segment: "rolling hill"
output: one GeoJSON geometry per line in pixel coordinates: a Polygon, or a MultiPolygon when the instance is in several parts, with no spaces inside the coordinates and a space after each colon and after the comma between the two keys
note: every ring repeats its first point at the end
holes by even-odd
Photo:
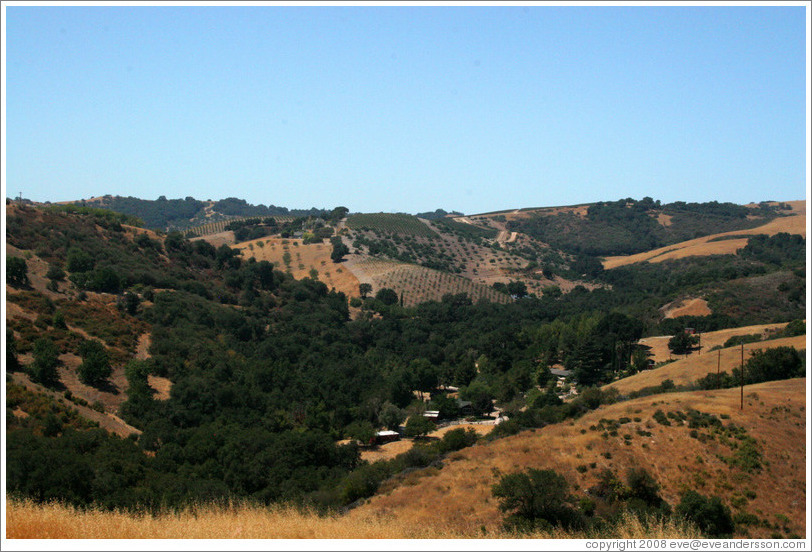
{"type": "Polygon", "coordinates": [[[792,207],[791,215],[775,219],[755,228],[713,234],[640,253],[626,256],[607,257],[603,262],[604,268],[609,269],[641,262],[647,262],[656,263],[671,259],[678,259],[693,256],[719,255],[734,254],[740,249],[747,245],[748,236],[763,234],[772,236],[780,232],[784,232],[806,236],[806,214],[805,201],[795,201],[786,203],[792,207]]]}
{"type": "MultiPolygon", "coordinates": [[[[631,466],[644,467],[662,486],[662,496],[670,503],[676,503],[682,489],[695,489],[723,497],[739,513],[753,514],[759,521],[742,529],[751,537],[764,537],[776,533],[804,535],[806,518],[804,509],[806,481],[804,456],[806,427],[805,378],[748,386],[744,410],[739,410],[739,389],[671,394],[640,398],[600,408],[575,421],[524,432],[486,444],[479,444],[450,455],[440,470],[425,469],[423,474],[416,472],[409,484],[372,498],[348,514],[349,519],[377,516],[383,519],[395,519],[402,524],[446,527],[472,534],[484,526],[487,531],[498,530],[500,520],[498,505],[490,491],[498,476],[530,468],[553,469],[564,476],[578,495],[594,485],[600,472],[607,468],[621,475],[631,466]],[[653,418],[655,411],[686,412],[692,409],[719,417],[725,425],[735,424],[757,441],[762,469],[749,471],[728,464],[723,460],[736,453],[731,441],[692,438],[686,421],[663,426],[653,418]],[[623,420],[616,435],[603,437],[604,430],[597,427],[608,420],[623,420]]],[[[699,433],[710,434],[709,430],[700,428],[699,433]]]]}
{"type": "MultiPolygon", "coordinates": [[[[739,536],[804,535],[805,378],[748,385],[744,412],[738,409],[738,389],[674,392],[625,400],[627,395],[669,380],[679,386],[740,362],[739,346],[712,351],[734,336],[758,334],[766,340],[745,345],[745,352],[783,345],[803,350],[806,337],[770,338],[790,322],[797,328],[806,314],[804,241],[780,237],[806,220],[802,205],[658,205],[648,200],[425,219],[403,214],[349,214],[340,209],[270,221],[255,217],[246,203],[235,199],[219,205],[236,224],[228,237],[214,233],[190,239],[179,232],[139,228],[130,216],[92,207],[7,205],[6,372],[9,489],[36,502],[52,498],[91,508],[164,512],[194,504],[231,504],[224,517],[239,511],[254,516],[253,505],[288,503],[345,513],[319,521],[310,513],[275,511],[238,534],[220,527],[230,537],[347,534],[356,526],[371,537],[509,537],[491,487],[503,475],[531,468],[557,470],[580,500],[608,468],[621,480],[630,467],[642,467],[661,484],[661,496],[674,506],[687,488],[718,497],[733,510],[739,536]],[[677,239],[693,220],[699,229],[738,227],[714,236],[774,234],[781,240],[752,239],[746,254],[695,255],[602,268],[595,251],[572,246],[587,228],[612,230],[585,248],[639,247],[627,233],[629,221],[648,220],[651,239],[677,239]],[[509,417],[471,446],[446,425],[425,439],[360,450],[354,444],[382,427],[407,427],[433,409],[463,425],[496,408],[509,417]],[[702,351],[621,380],[624,342],[650,345],[655,362],[668,361],[666,333],[690,325],[702,329],[702,351]],[[578,390],[561,404],[547,365],[561,362],[575,371],[564,387],[578,390]],[[402,301],[357,298],[364,283],[393,290],[402,301]],[[282,519],[296,527],[287,532],[266,528],[282,519]],[[88,373],[99,363],[110,369],[96,381],[88,373]],[[350,251],[336,263],[333,243],[343,244],[350,251]],[[563,230],[556,243],[541,239],[551,229],[563,230]],[[605,405],[614,389],[623,401],[605,405]]],[[[13,505],[27,516],[49,515],[24,501],[13,505]]]]}

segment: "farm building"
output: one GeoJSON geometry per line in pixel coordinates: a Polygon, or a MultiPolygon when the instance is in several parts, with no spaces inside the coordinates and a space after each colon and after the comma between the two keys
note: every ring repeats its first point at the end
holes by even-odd
{"type": "Polygon", "coordinates": [[[464,401],[457,398],[457,404],[459,411],[460,416],[473,416],[474,412],[471,401],[464,401]]]}
{"type": "Polygon", "coordinates": [[[567,377],[571,375],[571,371],[563,369],[554,368],[550,368],[550,372],[554,375],[560,377],[567,377]]]}
{"type": "Polygon", "coordinates": [[[377,431],[375,435],[372,440],[372,444],[381,444],[395,441],[400,440],[401,435],[397,431],[385,430],[377,431]]]}
{"type": "Polygon", "coordinates": [[[423,413],[423,416],[435,422],[439,420],[439,411],[430,411],[428,410],[423,413]]]}

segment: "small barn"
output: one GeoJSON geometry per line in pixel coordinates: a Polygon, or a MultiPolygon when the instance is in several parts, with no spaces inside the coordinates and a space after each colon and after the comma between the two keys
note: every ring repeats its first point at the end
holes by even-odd
{"type": "Polygon", "coordinates": [[[382,444],[400,440],[401,435],[397,431],[385,430],[375,432],[374,438],[373,436],[372,444],[382,444]]]}
{"type": "Polygon", "coordinates": [[[459,412],[459,415],[464,417],[468,416],[472,416],[475,414],[473,408],[471,401],[464,401],[457,398],[457,404],[459,412]]]}

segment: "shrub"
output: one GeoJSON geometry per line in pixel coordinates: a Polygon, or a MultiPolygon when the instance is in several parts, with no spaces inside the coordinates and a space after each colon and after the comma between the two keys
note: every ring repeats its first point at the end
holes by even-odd
{"type": "Polygon", "coordinates": [[[675,509],[676,514],[696,524],[705,535],[711,538],[723,538],[732,534],[735,527],[729,508],[722,503],[721,499],[717,496],[709,498],[692,490],[688,490],[681,495],[681,500],[675,509]]]}
{"type": "Polygon", "coordinates": [[[65,273],[61,266],[55,264],[51,264],[47,272],[46,277],[51,280],[62,281],[65,277],[65,273]]]}
{"type": "Polygon", "coordinates": [[[478,437],[476,432],[470,428],[466,430],[462,428],[457,428],[447,432],[439,444],[439,449],[441,453],[453,452],[454,451],[471,446],[476,442],[478,437]]]}
{"type": "Polygon", "coordinates": [[[655,421],[662,425],[669,426],[672,424],[668,419],[665,414],[662,410],[658,409],[654,414],[653,417],[655,421]]]}

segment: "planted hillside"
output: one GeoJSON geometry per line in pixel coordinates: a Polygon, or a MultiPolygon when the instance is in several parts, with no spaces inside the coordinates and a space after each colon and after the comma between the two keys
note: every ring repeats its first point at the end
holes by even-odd
{"type": "Polygon", "coordinates": [[[355,230],[370,231],[377,235],[382,233],[387,234],[394,234],[429,237],[435,237],[436,233],[414,216],[406,214],[394,213],[359,213],[348,216],[346,223],[348,228],[355,230]]]}

